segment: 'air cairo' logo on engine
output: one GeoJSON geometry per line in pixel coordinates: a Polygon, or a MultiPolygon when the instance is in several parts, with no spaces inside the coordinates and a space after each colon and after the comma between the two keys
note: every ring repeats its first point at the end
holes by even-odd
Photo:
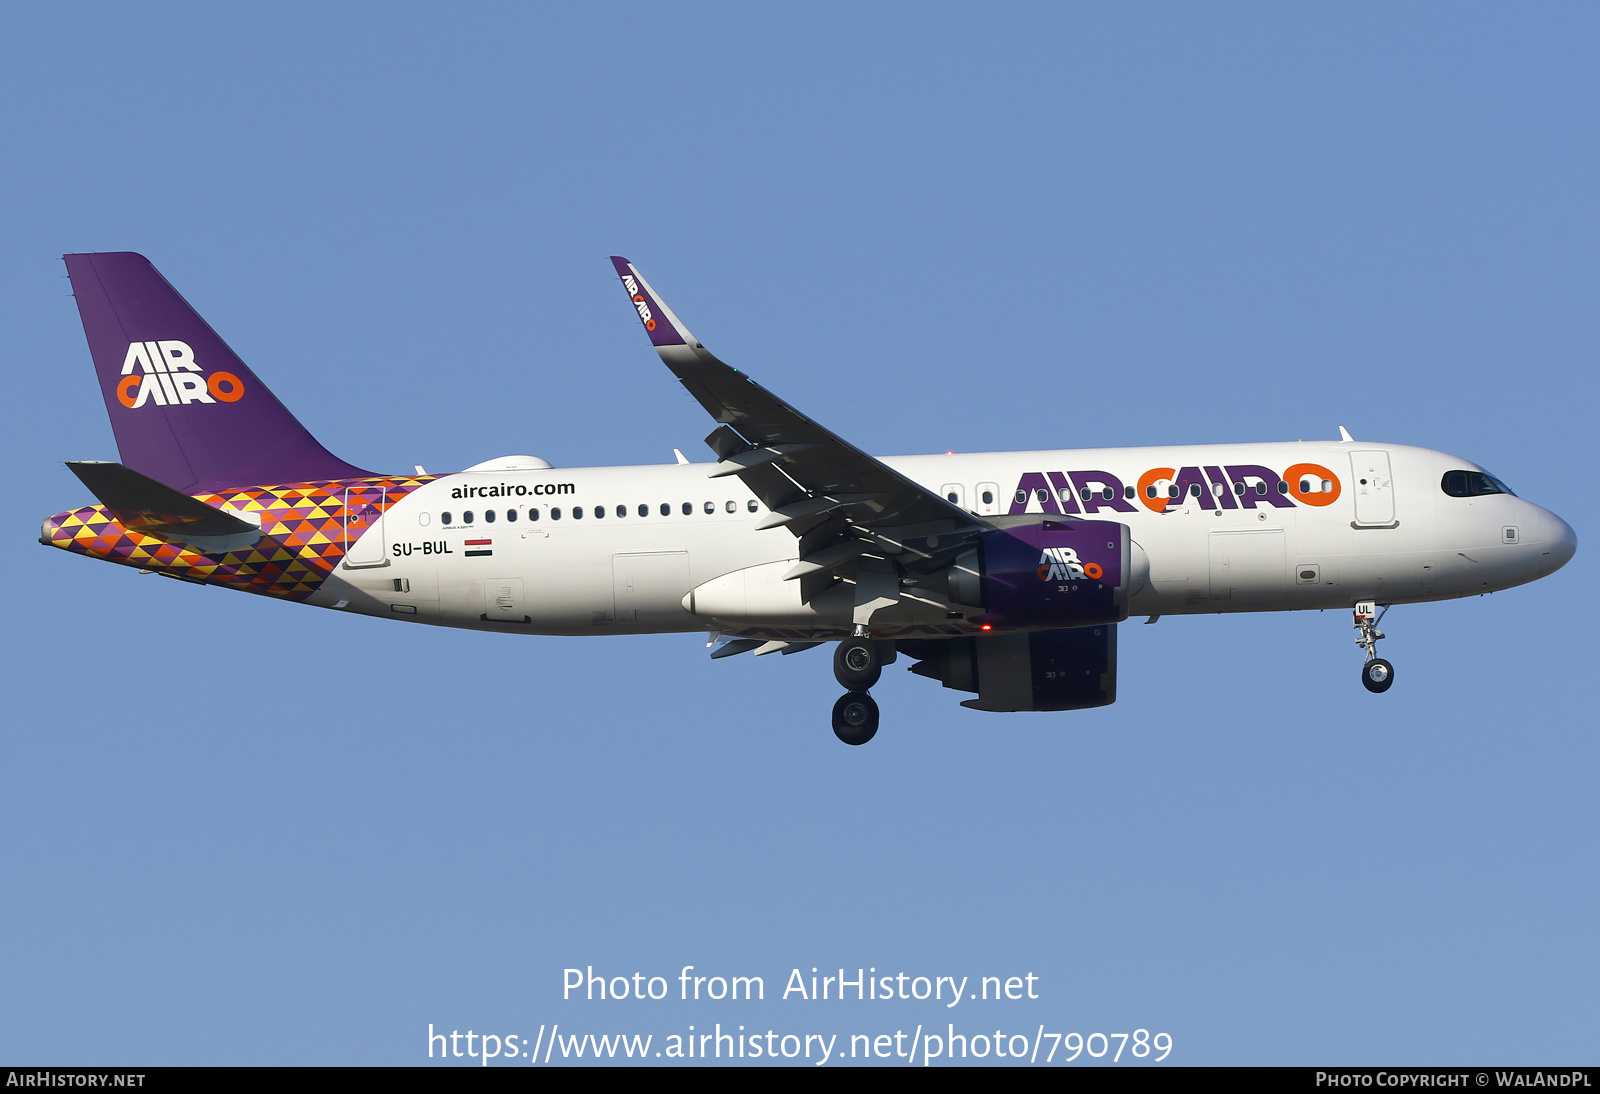
{"type": "Polygon", "coordinates": [[[630,295],[640,317],[648,331],[653,331],[656,326],[651,310],[646,299],[640,291],[637,281],[630,275],[624,275],[622,279],[626,289],[630,295]]]}
{"type": "Polygon", "coordinates": [[[1037,574],[1039,581],[1046,582],[1056,580],[1097,580],[1104,575],[1103,568],[1095,562],[1082,563],[1074,548],[1062,546],[1042,548],[1037,574]]]}
{"type": "Polygon", "coordinates": [[[180,406],[192,403],[236,402],[244,395],[244,388],[240,378],[229,372],[219,370],[204,377],[190,346],[182,340],[131,341],[121,371],[122,379],[116,384],[116,395],[121,404],[130,409],[137,409],[151,402],[158,406],[180,406]]]}

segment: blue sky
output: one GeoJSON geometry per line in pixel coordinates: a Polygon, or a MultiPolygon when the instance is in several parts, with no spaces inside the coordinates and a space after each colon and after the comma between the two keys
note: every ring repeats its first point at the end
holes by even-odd
{"type": "Polygon", "coordinates": [[[1,439],[11,480],[0,557],[13,580],[3,635],[5,792],[0,795],[0,1060],[36,1063],[425,1063],[427,1026],[528,1036],[556,1021],[572,1032],[685,1033],[688,1025],[873,1034],[950,1021],[1013,1032],[1167,1031],[1180,1063],[1547,1063],[1596,1057],[1600,845],[1593,705],[1594,523],[1579,491],[1593,460],[1600,143],[1592,5],[1142,5],[536,8],[532,6],[8,9],[0,84],[0,321],[17,366],[1,439]],[[697,638],[513,639],[385,624],[148,578],[37,546],[38,520],[86,500],[62,460],[116,458],[59,254],[123,248],[145,252],[331,450],[365,468],[446,470],[516,451],[568,466],[701,459],[710,422],[654,359],[605,259],[628,255],[710,348],[864,449],[881,454],[1335,437],[1425,445],[1475,459],[1578,530],[1579,556],[1554,578],[1487,598],[1396,609],[1385,622],[1395,689],[1367,695],[1347,614],[1176,618],[1123,628],[1119,703],[1082,714],[990,716],[896,665],[877,689],[885,725],[868,748],[842,748],[826,726],[836,688],[825,654],[710,662],[697,638]],[[1037,974],[1041,997],[959,1014],[920,1002],[823,1004],[774,999],[793,967],[959,976],[1037,974]],[[564,967],[673,977],[689,966],[766,978],[764,1004],[563,1002],[564,967]]]}

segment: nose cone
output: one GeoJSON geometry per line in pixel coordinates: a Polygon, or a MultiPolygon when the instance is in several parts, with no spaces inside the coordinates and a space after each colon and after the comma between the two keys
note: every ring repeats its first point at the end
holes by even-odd
{"type": "Polygon", "coordinates": [[[1542,562],[1542,574],[1547,575],[1558,570],[1574,557],[1577,545],[1576,533],[1569,524],[1555,514],[1546,512],[1549,526],[1544,537],[1544,552],[1542,562]]]}

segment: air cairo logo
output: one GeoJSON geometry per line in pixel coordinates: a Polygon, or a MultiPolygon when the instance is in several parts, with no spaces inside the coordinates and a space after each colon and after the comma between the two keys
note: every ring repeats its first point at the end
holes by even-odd
{"type": "Polygon", "coordinates": [[[201,374],[201,368],[188,344],[177,340],[131,341],[121,371],[122,379],[116,384],[116,395],[121,404],[130,409],[137,409],[151,402],[158,406],[180,406],[192,403],[236,402],[244,395],[244,387],[237,375],[224,371],[216,371],[207,376],[201,374]]]}
{"type": "Polygon", "coordinates": [[[637,311],[647,330],[652,331],[657,327],[646,298],[642,295],[636,280],[631,275],[623,275],[623,282],[632,299],[637,311]]]}
{"type": "Polygon", "coordinates": [[[1073,547],[1049,547],[1042,549],[1037,574],[1039,581],[1090,579],[1097,580],[1104,576],[1103,568],[1097,562],[1082,563],[1073,547]]]}

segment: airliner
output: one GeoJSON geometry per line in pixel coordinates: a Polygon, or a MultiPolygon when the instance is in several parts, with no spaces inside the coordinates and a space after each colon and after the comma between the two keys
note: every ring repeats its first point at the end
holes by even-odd
{"type": "Polygon", "coordinates": [[[1394,666],[1376,653],[1388,607],[1491,593],[1551,575],[1575,555],[1574,529],[1469,460],[1417,447],[1357,440],[1341,425],[1340,440],[872,457],[709,353],[626,258],[610,261],[658,357],[716,422],[706,440],[714,461],[563,469],[531,455],[504,455],[449,474],[378,474],[348,464],[323,448],[143,255],[124,252],[64,255],[121,460],[67,463],[96,502],[45,519],[41,543],[149,573],[394,621],[525,635],[705,634],[712,656],[793,654],[834,642],[834,673],[844,692],[832,709],[833,732],[848,745],[874,737],[880,713],[870,691],[885,667],[904,655],[911,671],[973,696],[961,705],[990,712],[1082,710],[1115,702],[1119,624],[1134,616],[1337,609],[1352,611],[1364,687],[1381,694],[1394,682],[1394,666]]]}

